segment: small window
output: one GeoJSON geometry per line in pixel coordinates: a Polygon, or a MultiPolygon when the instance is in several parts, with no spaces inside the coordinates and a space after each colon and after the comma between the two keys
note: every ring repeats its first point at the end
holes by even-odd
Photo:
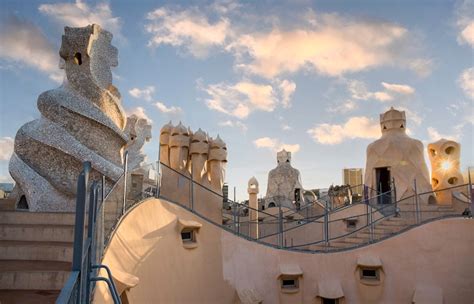
{"type": "Polygon", "coordinates": [[[181,237],[183,242],[195,242],[195,234],[194,230],[188,229],[186,229],[181,232],[181,237]]]}
{"type": "Polygon", "coordinates": [[[281,285],[282,289],[296,289],[300,286],[298,286],[298,278],[285,278],[281,280],[281,285]]]}
{"type": "Polygon", "coordinates": [[[438,154],[437,153],[435,149],[431,149],[429,150],[432,157],[434,157],[438,154]]]}
{"type": "Polygon", "coordinates": [[[346,228],[350,230],[352,230],[356,229],[357,225],[357,220],[355,219],[347,219],[346,222],[346,228]]]}
{"type": "Polygon", "coordinates": [[[376,281],[380,280],[379,268],[369,268],[361,267],[360,270],[360,278],[364,280],[371,280],[376,281]]]}
{"type": "Polygon", "coordinates": [[[339,299],[333,299],[325,298],[321,298],[321,303],[324,304],[339,304],[339,299]]]}

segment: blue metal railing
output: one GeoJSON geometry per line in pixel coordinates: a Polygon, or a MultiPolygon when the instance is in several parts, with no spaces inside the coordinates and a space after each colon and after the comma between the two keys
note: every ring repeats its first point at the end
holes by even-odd
{"type": "Polygon", "coordinates": [[[102,252],[97,249],[103,247],[103,224],[103,220],[105,189],[105,177],[102,178],[102,200],[99,200],[99,185],[95,180],[89,186],[89,177],[91,170],[91,162],[85,162],[81,173],[78,179],[76,202],[75,224],[74,233],[74,246],[72,267],[72,271],[66,283],[56,301],[57,304],[76,303],[90,303],[96,282],[103,281],[107,284],[115,304],[120,304],[121,301],[113,281],[112,275],[110,270],[107,266],[99,264],[102,252]],[[109,278],[99,276],[99,269],[104,268],[109,278]],[[87,216],[87,232],[86,229],[86,214],[87,216]]]}

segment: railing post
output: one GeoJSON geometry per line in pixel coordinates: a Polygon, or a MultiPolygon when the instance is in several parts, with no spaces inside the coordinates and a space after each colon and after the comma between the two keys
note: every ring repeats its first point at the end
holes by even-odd
{"type": "Polygon", "coordinates": [[[328,202],[326,202],[325,205],[324,222],[324,241],[326,248],[329,244],[329,215],[328,206],[328,202]]]}
{"type": "Polygon", "coordinates": [[[86,303],[90,303],[91,282],[92,272],[92,265],[96,263],[95,256],[96,258],[95,249],[96,251],[95,232],[96,217],[97,195],[97,188],[96,182],[93,182],[90,188],[89,204],[88,215],[88,231],[87,235],[88,245],[86,254],[87,254],[86,274],[87,278],[85,289],[85,297],[86,303]]]}
{"type": "Polygon", "coordinates": [[[159,197],[160,180],[160,168],[161,168],[159,160],[157,162],[156,179],[156,189],[154,194],[156,199],[157,198],[159,197]]]}
{"type": "Polygon", "coordinates": [[[398,213],[397,209],[398,205],[397,195],[396,191],[395,178],[392,178],[393,191],[394,201],[395,211],[396,215],[398,213]]]}
{"type": "Polygon", "coordinates": [[[78,179],[77,189],[76,206],[75,222],[74,237],[74,247],[73,256],[72,271],[76,271],[80,272],[79,283],[77,297],[77,303],[83,303],[83,296],[82,292],[86,277],[82,271],[82,265],[84,250],[83,252],[84,244],[84,236],[85,216],[87,196],[87,188],[91,166],[91,162],[83,162],[83,169],[78,179]]]}
{"type": "Polygon", "coordinates": [[[474,214],[474,190],[472,186],[471,174],[470,173],[470,167],[468,167],[468,182],[469,190],[470,206],[471,215],[474,214]]]}
{"type": "Polygon", "coordinates": [[[238,204],[237,213],[237,235],[240,235],[240,207],[238,204]]]}
{"type": "Polygon", "coordinates": [[[126,205],[127,187],[127,178],[128,156],[128,151],[125,151],[124,160],[124,176],[123,174],[124,179],[123,198],[122,215],[125,214],[126,209],[126,205]]]}
{"type": "Polygon", "coordinates": [[[232,204],[232,211],[233,219],[234,233],[237,234],[237,205],[235,201],[233,201],[232,204]]]}
{"type": "Polygon", "coordinates": [[[190,200],[191,210],[195,211],[194,210],[194,193],[193,191],[194,187],[194,183],[192,175],[192,173],[189,180],[190,182],[190,200]]]}
{"type": "Polygon", "coordinates": [[[374,235],[373,226],[372,208],[373,207],[369,205],[368,208],[368,215],[369,233],[369,238],[370,242],[373,242],[373,233],[374,235]]]}
{"type": "Polygon", "coordinates": [[[283,216],[281,208],[281,205],[279,205],[278,208],[279,208],[278,219],[278,238],[279,248],[283,248],[283,224],[282,219],[283,221],[283,216]]]}
{"type": "Polygon", "coordinates": [[[419,203],[417,189],[417,184],[416,179],[414,179],[414,183],[415,201],[415,216],[416,224],[419,224],[420,221],[419,216],[419,203]]]}
{"type": "Polygon", "coordinates": [[[106,193],[105,195],[106,190],[105,189],[106,183],[106,179],[105,175],[102,176],[101,187],[101,203],[100,208],[98,211],[100,212],[99,217],[100,222],[99,231],[99,256],[101,257],[103,253],[105,241],[105,228],[104,224],[105,220],[105,199],[106,193]]]}

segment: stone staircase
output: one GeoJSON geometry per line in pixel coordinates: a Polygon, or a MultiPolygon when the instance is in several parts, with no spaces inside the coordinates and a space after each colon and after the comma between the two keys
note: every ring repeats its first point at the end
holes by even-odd
{"type": "MultiPolygon", "coordinates": [[[[402,211],[399,217],[390,216],[385,219],[375,223],[372,232],[372,242],[374,242],[396,234],[416,223],[415,217],[415,213],[410,210],[409,212],[404,211],[402,206],[402,211]]],[[[331,240],[327,249],[341,249],[355,247],[364,244],[369,244],[371,232],[368,227],[360,231],[342,238],[331,240]]],[[[424,205],[420,207],[421,211],[420,214],[420,221],[425,221],[447,215],[457,214],[460,215],[461,209],[454,206],[430,205],[424,205]]],[[[316,246],[312,246],[311,249],[318,250],[327,250],[323,243],[316,246]]]]}
{"type": "Polygon", "coordinates": [[[74,213],[37,213],[17,211],[0,210],[0,304],[17,303],[54,303],[61,289],[64,285],[70,273],[73,249],[74,213]]]}

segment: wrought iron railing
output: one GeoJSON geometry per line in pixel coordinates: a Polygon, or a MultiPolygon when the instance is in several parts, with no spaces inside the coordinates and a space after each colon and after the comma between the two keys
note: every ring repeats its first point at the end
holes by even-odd
{"type": "Polygon", "coordinates": [[[426,197],[430,195],[435,196],[437,192],[457,191],[464,194],[472,202],[471,183],[442,190],[423,193],[416,193],[412,196],[398,199],[394,180],[390,190],[382,193],[375,189],[364,187],[364,195],[361,201],[334,209],[328,208],[320,208],[323,213],[306,216],[303,209],[312,207],[315,201],[299,209],[284,209],[278,206],[264,210],[254,209],[247,205],[227,199],[226,204],[228,211],[223,208],[222,219],[222,224],[208,217],[200,204],[207,204],[208,200],[198,201],[195,196],[199,192],[206,192],[215,197],[214,202],[224,201],[221,194],[193,180],[190,175],[175,170],[164,164],[160,164],[161,176],[166,179],[182,180],[178,191],[181,195],[177,197],[172,197],[162,194],[165,189],[163,184],[157,197],[179,205],[187,209],[208,221],[241,237],[274,247],[297,251],[314,252],[327,252],[345,250],[359,247],[379,241],[426,222],[447,217],[459,217],[466,216],[466,208],[471,208],[468,203],[454,200],[449,204],[450,208],[438,204],[430,205],[426,197]],[[399,231],[393,232],[380,233],[384,222],[393,218],[399,219],[402,227],[399,231]],[[358,243],[349,243],[345,246],[335,247],[334,243],[343,242],[348,238],[361,238],[365,237],[358,243]],[[259,221],[252,221],[249,216],[250,211],[258,213],[259,221]],[[258,237],[251,237],[250,231],[257,225],[259,229],[258,237]],[[353,221],[359,222],[356,227],[348,229],[346,222],[353,221]],[[295,241],[303,238],[304,242],[295,241]],[[420,219],[415,221],[416,217],[420,219]]]}
{"type": "Polygon", "coordinates": [[[104,230],[103,221],[104,207],[105,185],[105,177],[102,178],[102,182],[101,189],[102,199],[99,199],[99,186],[96,180],[89,183],[89,176],[91,169],[91,162],[85,162],[84,167],[78,179],[76,203],[74,237],[74,245],[72,267],[72,271],[56,302],[61,304],[66,303],[90,303],[96,282],[102,281],[107,284],[115,304],[121,302],[114,283],[110,269],[105,265],[100,264],[104,246],[104,230]],[[99,276],[99,269],[105,269],[108,277],[99,276]]]}
{"type": "Polygon", "coordinates": [[[158,161],[158,177],[147,190],[136,193],[133,197],[127,196],[127,178],[127,152],[124,161],[124,173],[114,185],[108,187],[104,176],[100,185],[95,181],[89,183],[90,163],[86,163],[78,181],[73,265],[71,274],[60,294],[57,303],[91,303],[96,281],[105,281],[115,303],[121,302],[113,281],[111,271],[104,265],[100,265],[104,251],[117,225],[130,208],[135,204],[150,196],[163,199],[187,209],[208,222],[243,238],[273,247],[287,250],[312,253],[321,252],[332,252],[351,249],[374,243],[430,221],[448,217],[472,216],[474,190],[471,183],[442,190],[419,193],[415,191],[414,195],[398,199],[393,180],[391,190],[383,193],[365,186],[362,201],[336,208],[330,208],[324,197],[305,205],[298,209],[284,209],[279,206],[263,210],[255,209],[245,204],[227,199],[225,205],[222,194],[192,179],[190,174],[180,172],[158,161]],[[451,193],[463,193],[465,199],[456,199],[454,194],[449,205],[428,204],[430,196],[449,191],[451,193]],[[393,219],[401,220],[404,224],[399,231],[382,233],[385,222],[393,219]],[[219,220],[210,216],[205,204],[216,203],[220,213],[219,220]],[[100,267],[106,271],[108,278],[98,276],[100,267]],[[170,180],[175,181],[173,191],[166,189],[170,180]],[[346,226],[349,221],[359,223],[349,230],[346,226]],[[257,221],[251,220],[249,216],[251,211],[257,214],[257,221]],[[358,238],[362,241],[355,243],[345,243],[346,240],[358,238]],[[249,232],[258,226],[258,235],[255,237],[249,232]],[[321,213],[306,212],[307,208],[316,208],[321,213]],[[87,214],[87,236],[85,233],[87,214]],[[230,211],[223,207],[230,206],[230,211]]]}

